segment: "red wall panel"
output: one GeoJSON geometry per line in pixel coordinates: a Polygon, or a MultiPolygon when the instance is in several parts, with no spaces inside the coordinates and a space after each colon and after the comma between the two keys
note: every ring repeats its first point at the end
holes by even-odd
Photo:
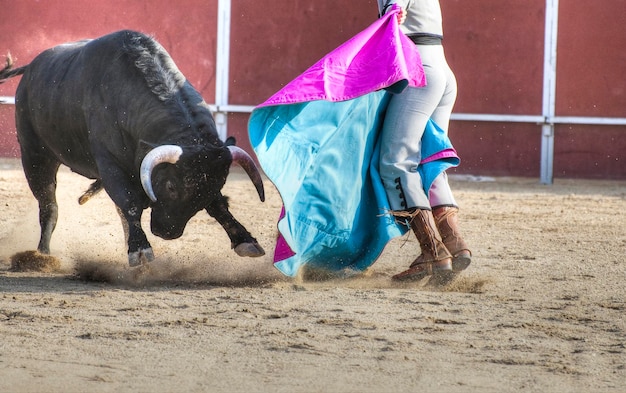
{"type": "Polygon", "coordinates": [[[565,0],[560,2],[559,39],[557,66],[558,71],[557,82],[557,116],[569,116],[626,117],[626,0],[611,0],[593,1],[565,0]]]}
{"type": "Polygon", "coordinates": [[[514,1],[492,0],[471,1],[463,0],[441,0],[444,23],[444,44],[447,59],[457,78],[458,88],[458,97],[454,112],[463,113],[541,115],[542,106],[543,63],[545,0],[534,0],[514,1]]]}
{"type": "Polygon", "coordinates": [[[568,178],[613,179],[626,179],[626,134],[623,128],[605,126],[573,125],[558,125],[556,131],[554,173],[555,177],[568,178]]]}
{"type": "MultiPolygon", "coordinates": [[[[18,65],[28,63],[43,50],[65,42],[88,38],[94,38],[117,30],[128,29],[138,30],[154,36],[172,56],[180,69],[197,88],[211,100],[214,95],[215,87],[214,78],[217,20],[217,0],[179,0],[174,7],[170,1],[162,0],[119,0],[97,1],[67,0],[22,0],[18,1],[0,1],[2,12],[2,23],[0,23],[0,55],[10,51],[18,65]]],[[[17,81],[0,85],[0,95],[13,95],[17,81]]]]}
{"type": "Polygon", "coordinates": [[[230,74],[231,78],[229,101],[233,104],[254,105],[261,103],[288,82],[307,69],[327,53],[373,22],[377,17],[377,8],[375,0],[359,0],[359,5],[355,7],[353,2],[326,0],[275,0],[269,8],[267,2],[255,0],[237,0],[232,3],[231,64],[230,74]]]}
{"type": "MultiPolygon", "coordinates": [[[[26,64],[43,50],[62,43],[87,38],[93,38],[122,29],[133,29],[152,35],[162,44],[191,83],[199,89],[208,102],[214,101],[217,18],[217,0],[181,0],[175,3],[164,0],[119,0],[97,1],[67,0],[22,0],[18,1],[0,1],[2,12],[0,27],[0,59],[4,60],[3,55],[10,51],[17,66],[26,64]]],[[[19,150],[16,140],[12,106],[0,105],[0,155],[14,156],[19,150]]],[[[19,77],[0,85],[0,96],[13,96],[19,81],[19,77]]]]}
{"type": "Polygon", "coordinates": [[[14,118],[15,110],[13,105],[0,105],[0,157],[18,157],[20,152],[18,143],[17,142],[14,118]]]}
{"type": "Polygon", "coordinates": [[[520,123],[463,122],[452,121],[450,125],[450,137],[461,159],[461,165],[450,173],[496,176],[518,176],[527,177],[538,176],[540,169],[540,130],[535,125],[520,123]]]}

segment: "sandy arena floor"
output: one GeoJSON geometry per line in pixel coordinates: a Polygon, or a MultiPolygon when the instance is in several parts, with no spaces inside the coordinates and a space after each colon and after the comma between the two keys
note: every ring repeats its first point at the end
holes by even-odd
{"type": "MultiPolygon", "coordinates": [[[[626,182],[557,180],[553,186],[540,185],[537,179],[499,179],[487,182],[453,180],[464,232],[474,251],[473,263],[464,275],[444,289],[426,288],[417,283],[399,285],[390,281],[391,275],[404,269],[419,252],[413,236],[394,240],[367,275],[349,280],[307,281],[287,279],[272,267],[271,259],[280,199],[270,182],[266,183],[267,202],[260,203],[250,182],[239,171],[232,172],[224,192],[231,197],[232,212],[256,236],[269,254],[257,259],[236,257],[222,228],[203,212],[194,217],[181,240],[165,241],[148,234],[158,258],[147,271],[128,270],[121,224],[111,201],[103,192],[82,207],[76,201],[90,181],[63,169],[58,175],[60,219],[52,240],[52,253],[62,261],[60,273],[20,273],[9,271],[11,256],[19,251],[35,249],[39,238],[38,210],[17,160],[0,159],[0,392],[356,392],[626,392],[626,182]]],[[[146,211],[144,228],[150,228],[146,211]]]]}

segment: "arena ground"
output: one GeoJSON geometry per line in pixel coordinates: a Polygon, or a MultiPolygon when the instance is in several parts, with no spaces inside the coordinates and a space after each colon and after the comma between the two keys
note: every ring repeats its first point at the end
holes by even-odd
{"type": "Polygon", "coordinates": [[[233,253],[223,229],[204,213],[195,216],[181,239],[167,242],[149,235],[158,259],[146,270],[128,270],[122,228],[111,201],[102,193],[81,207],[76,201],[90,181],[63,169],[58,175],[60,217],[51,248],[61,267],[52,272],[11,272],[11,255],[36,248],[39,235],[37,205],[28,188],[17,159],[1,159],[0,168],[0,392],[410,392],[625,392],[626,384],[626,182],[558,180],[552,186],[540,185],[537,179],[453,179],[466,237],[473,249],[474,260],[467,272],[445,288],[424,287],[423,283],[395,284],[389,277],[405,268],[418,253],[418,245],[411,236],[392,241],[378,262],[365,275],[353,279],[317,281],[285,278],[271,266],[271,255],[281,200],[270,182],[266,182],[267,202],[260,203],[250,182],[237,170],[231,174],[224,193],[231,196],[232,212],[253,232],[269,253],[258,259],[239,258],[233,253]]]}

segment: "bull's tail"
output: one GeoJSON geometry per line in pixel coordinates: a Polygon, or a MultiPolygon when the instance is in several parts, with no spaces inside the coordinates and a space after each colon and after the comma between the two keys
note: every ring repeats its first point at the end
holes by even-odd
{"type": "Polygon", "coordinates": [[[11,78],[17,76],[22,75],[25,71],[28,66],[24,66],[14,69],[13,68],[13,60],[9,52],[6,58],[6,63],[4,67],[0,72],[0,84],[11,78]]]}
{"type": "Polygon", "coordinates": [[[85,204],[88,200],[102,190],[103,186],[102,182],[99,178],[89,186],[89,187],[78,200],[79,204],[81,205],[85,204]]]}

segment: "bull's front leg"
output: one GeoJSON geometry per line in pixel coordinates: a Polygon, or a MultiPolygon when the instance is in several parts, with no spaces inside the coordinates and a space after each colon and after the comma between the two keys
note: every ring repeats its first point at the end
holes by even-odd
{"type": "Polygon", "coordinates": [[[153,251],[141,226],[141,217],[144,209],[147,205],[147,198],[140,185],[133,181],[129,175],[124,171],[101,144],[93,144],[92,149],[94,153],[99,170],[103,187],[114,203],[121,218],[128,249],[128,262],[131,267],[141,265],[144,261],[149,262],[155,259],[153,251]]]}
{"type": "Polygon", "coordinates": [[[126,242],[128,245],[128,258],[129,266],[133,267],[138,266],[145,262],[150,262],[154,260],[154,254],[150,244],[147,239],[145,233],[141,227],[141,212],[138,217],[134,217],[134,214],[126,214],[117,206],[117,212],[121,219],[126,242]]]}
{"type": "Polygon", "coordinates": [[[221,195],[206,208],[207,213],[214,218],[225,230],[231,241],[231,246],[239,256],[258,257],[265,255],[265,252],[254,237],[246,230],[244,226],[237,221],[230,212],[228,208],[228,199],[221,195]]]}

